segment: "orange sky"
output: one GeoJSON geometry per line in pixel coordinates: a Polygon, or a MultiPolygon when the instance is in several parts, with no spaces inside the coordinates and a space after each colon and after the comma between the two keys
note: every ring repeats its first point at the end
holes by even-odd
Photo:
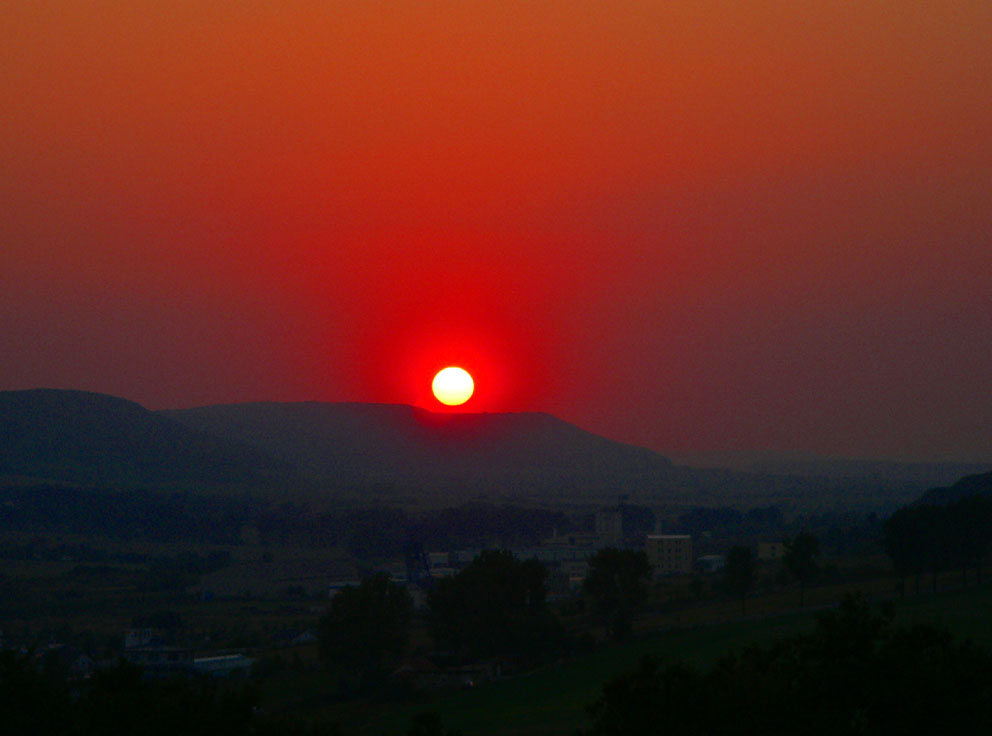
{"type": "Polygon", "coordinates": [[[155,408],[226,401],[320,399],[428,403],[432,370],[459,361],[476,370],[475,410],[545,410],[606,435],[671,452],[772,449],[855,456],[992,459],[992,43],[992,2],[838,2],[409,2],[95,2],[10,0],[0,6],[0,337],[0,389],[57,386],[117,393],[155,408]]]}

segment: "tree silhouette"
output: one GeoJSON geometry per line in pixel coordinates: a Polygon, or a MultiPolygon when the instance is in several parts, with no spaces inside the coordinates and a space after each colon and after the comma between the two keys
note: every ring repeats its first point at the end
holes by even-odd
{"type": "Polygon", "coordinates": [[[407,646],[413,607],[412,600],[406,589],[392,582],[387,574],[381,573],[362,580],[360,585],[340,590],[332,600],[329,610],[320,620],[318,630],[318,650],[320,658],[329,665],[337,665],[353,675],[357,675],[361,683],[370,684],[383,675],[385,670],[402,656],[407,646]]]}
{"type": "Polygon", "coordinates": [[[508,551],[487,550],[483,552],[467,567],[456,575],[439,581],[428,597],[431,627],[437,644],[452,649],[463,657],[474,658],[495,656],[513,658],[533,656],[555,644],[557,639],[557,623],[546,607],[546,570],[538,560],[519,561],[508,551]]]}
{"type": "Polygon", "coordinates": [[[412,718],[411,725],[406,732],[406,736],[461,736],[461,732],[456,730],[444,728],[441,716],[437,711],[430,711],[417,714],[412,718]]]}
{"type": "Polygon", "coordinates": [[[9,649],[0,651],[0,710],[3,714],[3,728],[9,734],[38,734],[44,736],[71,732],[72,706],[67,688],[49,678],[45,677],[33,667],[29,656],[18,654],[9,649]]]}
{"type": "Polygon", "coordinates": [[[741,597],[742,615],[746,612],[746,596],[753,586],[754,580],[754,557],[751,549],[743,546],[734,546],[727,552],[724,573],[724,583],[730,593],[741,597]]]}
{"type": "Polygon", "coordinates": [[[905,579],[907,575],[913,575],[915,579],[916,592],[919,593],[920,576],[925,566],[924,529],[927,512],[923,507],[904,507],[892,514],[883,527],[885,549],[891,560],[896,573],[900,576],[902,590],[905,594],[905,579]]]}
{"type": "Polygon", "coordinates": [[[726,657],[706,672],[678,662],[662,665],[657,659],[645,658],[636,671],[618,676],[604,686],[600,698],[587,708],[592,723],[587,736],[615,736],[668,732],[699,735],[750,736],[757,734],[877,734],[884,736],[947,731],[949,726],[961,733],[992,733],[992,711],[986,706],[992,696],[992,652],[968,642],[957,642],[946,632],[924,624],[908,628],[895,626],[890,612],[875,613],[863,598],[849,596],[837,610],[819,616],[815,631],[750,648],[726,657]]]}
{"type": "Polygon", "coordinates": [[[961,569],[963,582],[967,584],[968,569],[974,569],[976,580],[981,581],[982,566],[992,543],[992,497],[973,495],[956,499],[946,505],[916,505],[903,507],[892,514],[884,526],[885,547],[896,572],[903,578],[909,573],[915,576],[917,594],[921,572],[929,570],[932,576],[932,588],[936,590],[938,574],[952,565],[961,569]]]}
{"type": "Polygon", "coordinates": [[[818,570],[816,559],[819,554],[819,544],[817,538],[806,532],[802,532],[793,539],[786,541],[783,562],[790,575],[800,583],[800,607],[803,608],[805,603],[805,587],[818,570]]]}
{"type": "Polygon", "coordinates": [[[953,516],[952,526],[958,543],[958,561],[967,584],[966,571],[970,565],[975,569],[976,583],[980,584],[982,580],[982,566],[992,544],[992,497],[976,495],[962,498],[950,505],[950,511],[953,516]]]}
{"type": "Polygon", "coordinates": [[[645,552],[612,548],[604,548],[589,559],[589,568],[584,584],[584,590],[592,598],[599,613],[608,624],[613,638],[623,638],[630,633],[633,615],[636,609],[645,603],[647,595],[647,584],[651,575],[651,568],[645,552]]]}

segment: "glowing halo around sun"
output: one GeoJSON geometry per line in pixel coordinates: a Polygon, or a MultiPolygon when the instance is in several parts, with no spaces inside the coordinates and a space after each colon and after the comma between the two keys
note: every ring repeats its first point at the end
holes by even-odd
{"type": "Polygon", "coordinates": [[[432,389],[435,397],[442,403],[449,406],[455,406],[463,404],[471,397],[474,391],[474,382],[470,374],[462,368],[451,366],[443,369],[436,374],[432,383],[432,389]]]}

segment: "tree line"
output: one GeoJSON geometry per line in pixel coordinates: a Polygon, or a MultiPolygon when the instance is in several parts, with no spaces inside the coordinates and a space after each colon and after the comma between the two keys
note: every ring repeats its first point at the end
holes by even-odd
{"type": "Polygon", "coordinates": [[[726,656],[706,671],[685,663],[664,663],[657,658],[645,657],[636,671],[618,676],[606,684],[599,699],[588,708],[591,724],[585,736],[624,736],[653,733],[742,736],[754,734],[871,734],[899,736],[909,733],[987,733],[992,732],[992,652],[973,643],[956,641],[948,632],[928,625],[896,626],[890,605],[877,613],[862,597],[848,597],[837,610],[821,615],[813,632],[786,638],[726,656]]]}
{"type": "MultiPolygon", "coordinates": [[[[791,579],[798,583],[800,590],[800,607],[805,607],[805,593],[807,585],[813,580],[819,570],[818,558],[820,554],[819,539],[808,532],[801,532],[793,538],[784,541],[783,567],[791,579]]],[[[725,557],[725,564],[723,578],[724,586],[729,593],[741,599],[742,615],[746,613],[746,599],[749,592],[753,589],[755,581],[756,560],[752,548],[741,545],[735,545],[729,549],[725,557]]]]}
{"type": "Polygon", "coordinates": [[[915,588],[919,593],[921,577],[926,573],[930,573],[932,589],[936,590],[938,574],[950,570],[959,570],[966,585],[971,572],[976,583],[981,583],[984,564],[992,546],[992,496],[974,495],[957,499],[945,505],[910,505],[897,510],[884,524],[884,545],[894,569],[900,577],[903,591],[907,578],[914,578],[915,588]]]}
{"type": "MultiPolygon", "coordinates": [[[[520,560],[507,550],[482,551],[468,566],[455,575],[437,580],[427,596],[426,620],[436,655],[453,665],[486,660],[497,662],[503,671],[521,671],[558,658],[584,645],[567,635],[563,624],[547,604],[547,569],[537,560],[520,560]]],[[[408,652],[413,612],[412,599],[406,588],[390,580],[387,574],[376,574],[336,594],[318,626],[319,652],[324,663],[337,672],[345,694],[361,694],[383,689],[390,672],[408,652]]],[[[584,592],[592,602],[597,621],[615,638],[629,636],[632,618],[646,598],[651,569],[644,552],[606,548],[590,558],[584,592]]]]}
{"type": "Polygon", "coordinates": [[[252,684],[228,684],[210,680],[179,677],[161,680],[146,678],[139,667],[122,661],[112,667],[95,672],[89,681],[72,682],[36,666],[31,655],[4,650],[0,652],[0,711],[3,715],[2,733],[38,736],[104,736],[109,735],[174,736],[179,733],[194,736],[334,736],[340,732],[333,726],[309,725],[298,720],[270,718],[260,712],[258,692],[252,684]]]}
{"type": "MultiPolygon", "coordinates": [[[[272,501],[249,496],[222,496],[180,492],[176,493],[37,485],[0,487],[0,531],[28,532],[40,535],[66,533],[102,535],[112,539],[163,542],[179,541],[229,545],[243,544],[246,529],[252,530],[260,544],[277,545],[283,544],[342,547],[358,558],[401,555],[406,541],[412,539],[443,549],[490,546],[494,540],[503,545],[530,545],[551,534],[554,529],[566,530],[571,522],[563,512],[510,505],[468,504],[414,516],[399,508],[384,506],[315,512],[306,504],[272,501]]],[[[0,548],[0,554],[44,554],[43,543],[28,549],[0,548]]]]}
{"type": "MultiPolygon", "coordinates": [[[[457,574],[437,580],[427,595],[427,622],[436,654],[441,653],[453,664],[489,659],[513,670],[527,669],[585,646],[567,636],[563,624],[547,604],[547,569],[537,560],[520,560],[507,550],[485,550],[457,574]]],[[[360,584],[337,592],[319,625],[319,652],[326,665],[338,671],[345,689],[354,694],[382,689],[389,672],[407,654],[413,615],[413,600],[406,589],[383,573],[364,578],[360,584]]],[[[589,558],[587,573],[583,583],[583,600],[589,603],[593,623],[602,627],[616,641],[631,635],[634,618],[647,602],[652,570],[644,550],[604,548],[589,558]]],[[[805,588],[818,572],[819,544],[815,536],[804,532],[787,541],[783,563],[791,578],[799,584],[801,607],[805,602],[805,588]]],[[[741,598],[743,610],[754,581],[755,558],[750,548],[739,546],[730,549],[723,577],[726,591],[741,598]]]]}

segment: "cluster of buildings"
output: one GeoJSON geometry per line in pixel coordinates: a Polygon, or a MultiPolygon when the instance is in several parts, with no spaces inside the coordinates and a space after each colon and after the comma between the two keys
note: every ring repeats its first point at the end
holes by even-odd
{"type": "MultiPolygon", "coordinates": [[[[97,670],[113,667],[121,659],[142,667],[146,676],[154,678],[170,677],[174,675],[225,678],[247,676],[254,660],[241,653],[220,653],[196,656],[191,648],[169,645],[155,629],[130,629],[125,634],[123,651],[119,655],[102,660],[94,659],[82,649],[74,645],[51,641],[46,645],[35,648],[20,647],[19,652],[23,655],[30,655],[32,661],[42,670],[60,672],[70,681],[86,680],[97,670]]],[[[0,650],[9,647],[12,643],[5,640],[0,630],[0,650]]]]}
{"type": "MultiPolygon", "coordinates": [[[[549,569],[549,586],[552,597],[566,596],[580,589],[588,571],[588,559],[606,547],[629,548],[623,526],[623,512],[621,507],[603,508],[596,513],[593,532],[561,534],[555,532],[535,546],[509,548],[516,558],[521,560],[536,559],[549,569]]],[[[405,570],[398,569],[391,571],[394,580],[408,584],[417,604],[423,603],[422,586],[427,578],[441,578],[454,574],[469,564],[483,550],[479,548],[441,552],[417,553],[408,557],[405,570]]],[[[691,535],[649,534],[644,541],[643,548],[656,578],[692,573],[698,564],[693,555],[693,541],[691,535]]],[[[330,589],[331,597],[342,587],[358,583],[341,581],[330,589]]]]}
{"type": "MultiPolygon", "coordinates": [[[[359,584],[361,576],[353,561],[342,556],[317,561],[309,558],[242,561],[206,575],[189,591],[204,598],[256,597],[261,598],[284,597],[295,590],[300,597],[312,598],[333,597],[341,589],[359,584]]],[[[555,532],[535,545],[510,547],[509,551],[522,560],[535,559],[544,564],[549,570],[549,587],[552,597],[564,597],[580,589],[588,571],[588,559],[605,547],[631,548],[632,540],[625,534],[623,505],[600,509],[595,513],[593,531],[562,534],[555,532]]],[[[471,563],[482,552],[483,547],[429,552],[416,545],[407,551],[405,560],[397,560],[387,569],[394,581],[407,585],[417,605],[425,604],[424,588],[429,587],[431,580],[453,575],[471,563]]],[[[667,534],[653,533],[637,539],[637,547],[645,552],[656,578],[700,572],[711,573],[720,570],[725,562],[723,556],[711,554],[696,558],[692,536],[688,534],[667,534]]],[[[761,543],[757,557],[762,560],[779,560],[783,551],[781,543],[761,543]]]]}
{"type": "Polygon", "coordinates": [[[248,675],[254,660],[241,653],[220,653],[195,657],[193,649],[187,647],[171,646],[153,629],[129,629],[125,635],[124,659],[143,668],[147,677],[167,677],[175,675],[197,675],[218,678],[224,678],[248,675]]]}
{"type": "MultiPolygon", "coordinates": [[[[513,547],[509,549],[519,560],[536,559],[549,569],[549,585],[552,595],[567,595],[580,589],[588,571],[588,559],[605,547],[632,548],[624,532],[622,507],[603,508],[595,514],[594,531],[585,533],[554,534],[533,547],[513,547]]],[[[708,554],[696,558],[692,536],[688,534],[667,534],[655,533],[644,536],[642,545],[656,580],[675,575],[687,575],[695,572],[714,573],[724,568],[725,558],[720,554],[708,554]]],[[[412,571],[409,559],[406,572],[398,569],[393,572],[395,580],[416,586],[424,577],[441,578],[455,573],[470,563],[482,549],[468,549],[448,552],[432,552],[422,555],[420,569],[412,571]]],[[[783,542],[760,542],[757,549],[757,558],[762,561],[780,561],[785,550],[783,542]]],[[[348,583],[340,583],[332,593],[348,583]]],[[[414,590],[415,601],[421,599],[414,590]]]]}

